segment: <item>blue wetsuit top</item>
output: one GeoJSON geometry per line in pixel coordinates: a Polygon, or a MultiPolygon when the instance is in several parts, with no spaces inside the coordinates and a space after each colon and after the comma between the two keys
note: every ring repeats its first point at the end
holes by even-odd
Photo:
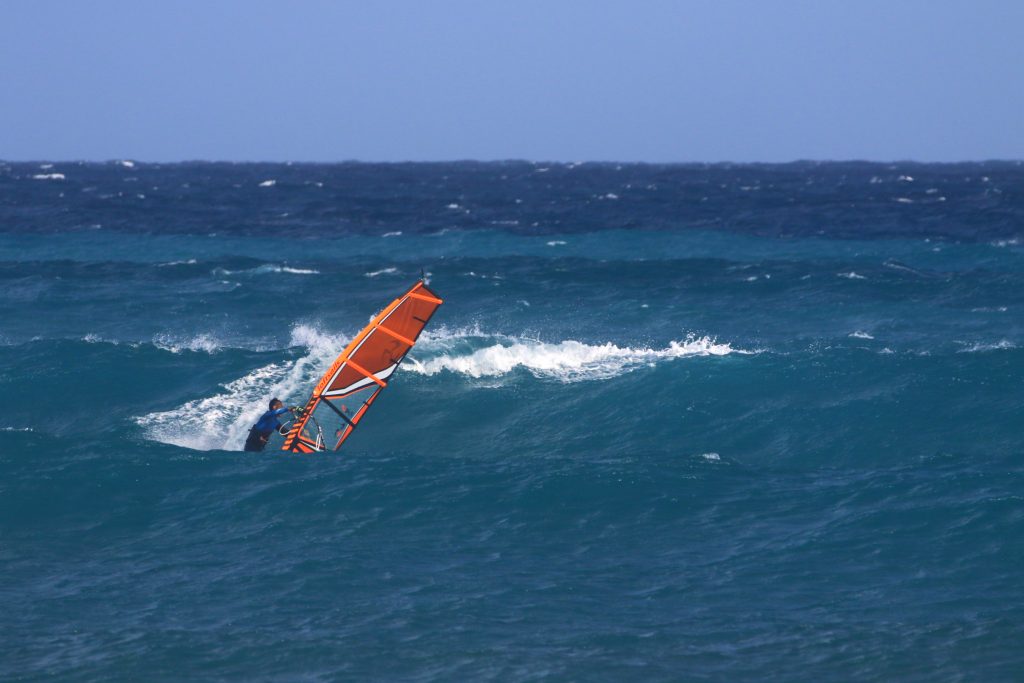
{"type": "Polygon", "coordinates": [[[281,427],[281,423],[275,418],[284,413],[289,412],[287,408],[281,408],[273,411],[269,410],[263,414],[253,428],[262,435],[268,435],[281,427]]]}

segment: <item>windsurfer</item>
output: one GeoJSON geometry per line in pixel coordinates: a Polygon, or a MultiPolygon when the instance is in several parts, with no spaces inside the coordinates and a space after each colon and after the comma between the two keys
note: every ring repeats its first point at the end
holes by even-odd
{"type": "Polygon", "coordinates": [[[288,412],[294,412],[296,408],[286,408],[279,399],[275,398],[269,402],[269,410],[262,415],[255,425],[251,428],[244,447],[244,451],[258,452],[264,449],[272,433],[276,430],[283,435],[288,432],[277,418],[281,415],[288,412]]]}

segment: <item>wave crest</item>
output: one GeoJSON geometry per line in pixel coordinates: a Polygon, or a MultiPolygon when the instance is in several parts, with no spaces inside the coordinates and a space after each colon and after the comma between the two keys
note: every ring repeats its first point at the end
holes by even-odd
{"type": "MultiPolygon", "coordinates": [[[[751,352],[733,349],[729,344],[716,342],[713,338],[691,336],[682,341],[672,341],[663,349],[621,347],[612,343],[588,344],[574,340],[551,343],[509,335],[488,334],[476,327],[451,330],[442,326],[424,333],[401,370],[428,376],[447,371],[474,378],[503,376],[524,369],[537,377],[569,382],[606,379],[663,361],[691,356],[719,356],[751,352]]],[[[135,419],[147,438],[197,450],[240,449],[249,428],[266,409],[267,399],[277,396],[289,404],[305,402],[311,387],[352,338],[346,335],[326,332],[314,325],[298,324],[291,329],[289,347],[305,347],[309,352],[300,358],[273,363],[255,369],[244,376],[223,385],[212,395],[188,402],[173,410],[153,413],[135,419]]],[[[204,337],[186,340],[203,351],[204,337]]]]}
{"type": "Polygon", "coordinates": [[[673,341],[665,348],[621,347],[613,343],[589,344],[574,340],[551,343],[514,337],[492,337],[484,347],[443,350],[430,358],[431,353],[451,342],[471,338],[473,333],[442,333],[426,339],[421,351],[409,359],[408,368],[417,373],[429,376],[447,371],[475,378],[502,376],[523,369],[538,377],[567,382],[607,379],[662,361],[692,356],[723,356],[735,353],[751,353],[734,349],[727,343],[718,343],[714,338],[690,336],[682,341],[673,341]]]}

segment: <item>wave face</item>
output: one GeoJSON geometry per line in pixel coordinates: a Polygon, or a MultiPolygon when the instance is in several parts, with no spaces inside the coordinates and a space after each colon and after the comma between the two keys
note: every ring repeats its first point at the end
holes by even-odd
{"type": "Polygon", "coordinates": [[[0,679],[9,680],[748,680],[1014,680],[1024,668],[1022,586],[1024,310],[1023,169],[1017,164],[707,166],[476,164],[379,165],[55,164],[0,164],[0,543],[4,579],[0,679]],[[447,301],[342,453],[313,457],[239,453],[245,434],[273,395],[298,404],[353,334],[423,272],[447,301]]]}

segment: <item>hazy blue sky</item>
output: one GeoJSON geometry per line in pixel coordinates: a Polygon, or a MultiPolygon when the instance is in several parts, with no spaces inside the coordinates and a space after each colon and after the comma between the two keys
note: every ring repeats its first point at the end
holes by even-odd
{"type": "Polygon", "coordinates": [[[200,0],[65,1],[5,0],[0,3],[0,159],[426,160],[527,158],[536,160],[781,161],[801,158],[950,160],[1024,157],[1024,0],[591,1],[557,0],[282,1],[200,0]]]}

